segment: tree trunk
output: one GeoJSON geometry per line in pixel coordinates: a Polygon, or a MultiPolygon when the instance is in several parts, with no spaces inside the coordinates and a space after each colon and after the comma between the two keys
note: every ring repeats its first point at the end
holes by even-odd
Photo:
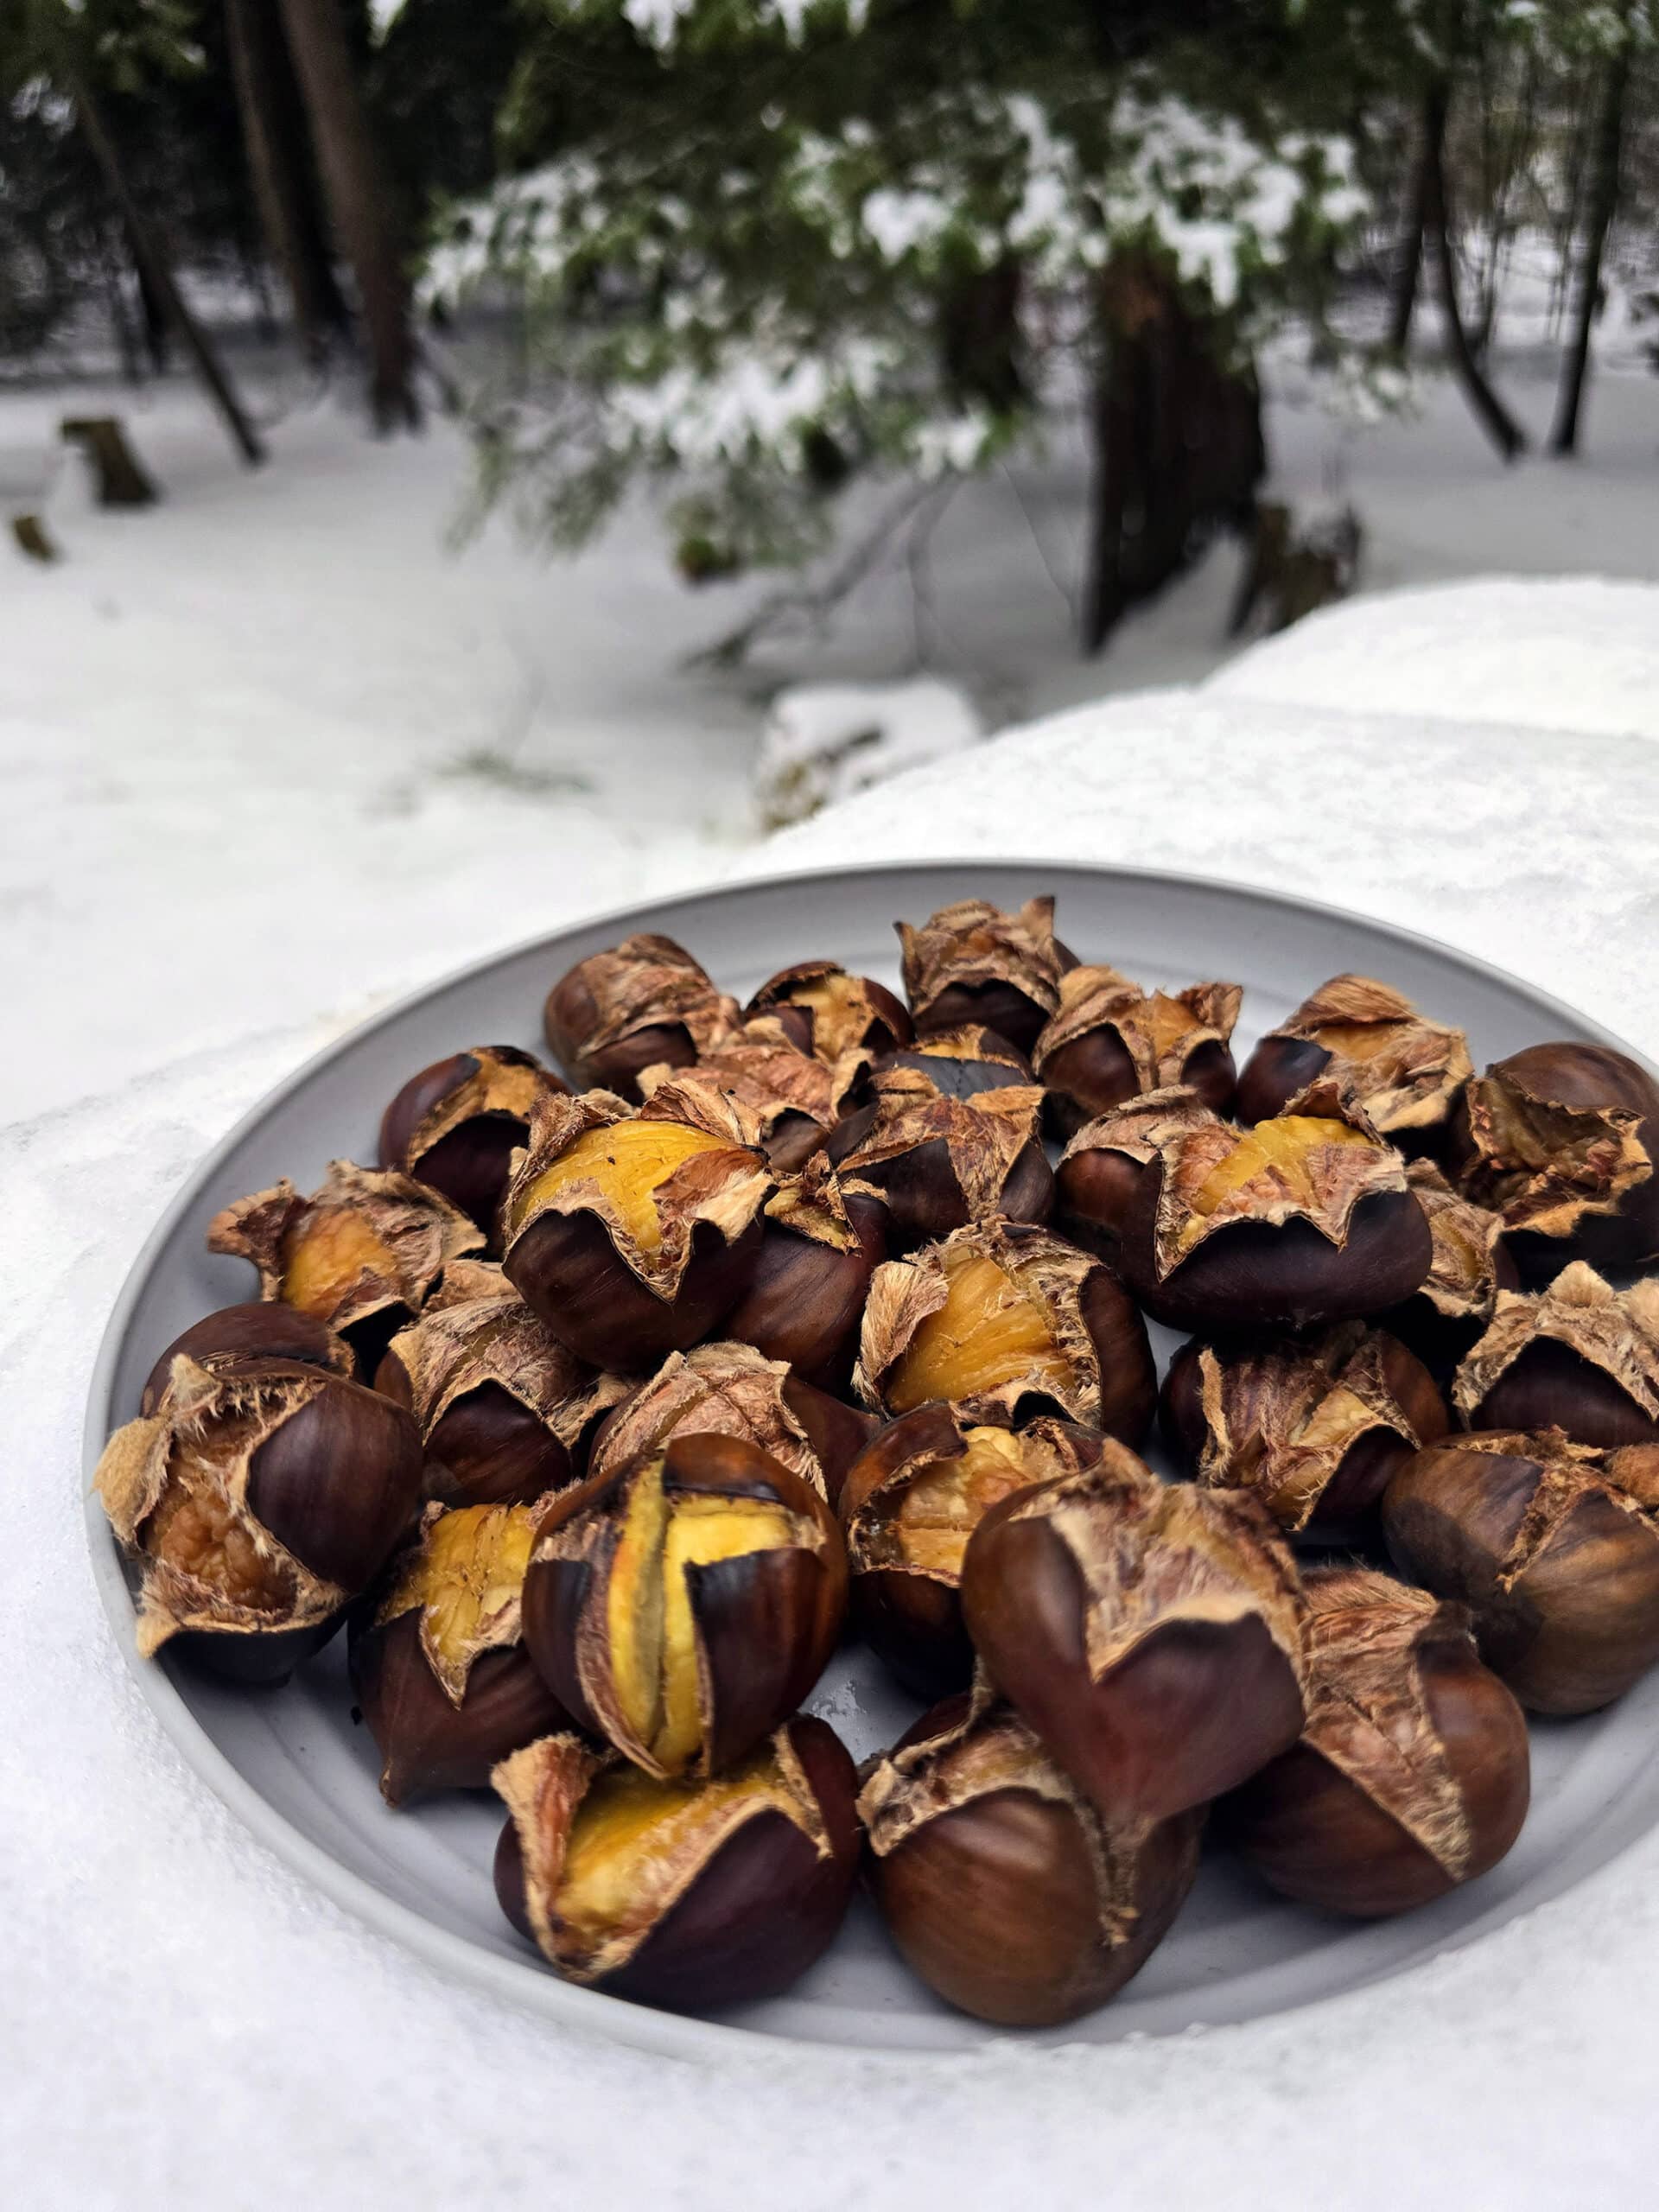
{"type": "Polygon", "coordinates": [[[266,0],[225,0],[227,44],[250,174],[268,251],[289,294],[296,334],[306,359],[318,365],[326,359],[332,340],[349,330],[349,314],[336,281],[310,170],[303,110],[278,15],[266,0]]]}
{"type": "Polygon", "coordinates": [[[1403,354],[1408,343],[1419,287],[1424,232],[1427,215],[1429,156],[1426,142],[1420,149],[1413,170],[1410,191],[1399,249],[1400,256],[1393,280],[1388,341],[1394,353],[1403,354]]]}
{"type": "Polygon", "coordinates": [[[420,413],[412,383],[414,356],[407,290],[388,192],[353,69],[337,0],[282,0],[282,10],[338,237],[354,274],[371,357],[370,404],[378,429],[417,425],[420,413]]]}
{"type": "Polygon", "coordinates": [[[137,266],[158,307],[189,352],[200,378],[220,412],[244,460],[251,467],[264,459],[264,446],[242,406],[207,335],[181,296],[168,264],[127,184],[119,157],[88,86],[77,77],[70,86],[81,131],[125,222],[137,266]]]}
{"type": "Polygon", "coordinates": [[[1590,364],[1592,327],[1600,302],[1602,264],[1606,239],[1618,206],[1623,153],[1624,108],[1630,69],[1630,41],[1627,35],[1608,60],[1591,157],[1592,165],[1572,342],[1565,359],[1555,418],[1550,438],[1550,452],[1565,456],[1576,453],[1581,410],[1590,364]]]}
{"type": "Polygon", "coordinates": [[[1445,80],[1435,80],[1426,95],[1423,128],[1427,188],[1425,229],[1438,270],[1452,368],[1478,419],[1507,462],[1526,448],[1525,435],[1498,397],[1477,362],[1459,303],[1456,267],[1450,238],[1451,215],[1444,168],[1444,149],[1450,91],[1445,80]]]}
{"type": "Polygon", "coordinates": [[[95,473],[98,505],[107,507],[140,507],[155,504],[161,494],[128,445],[123,423],[119,417],[63,417],[59,427],[62,440],[82,446],[95,473]]]}
{"type": "Polygon", "coordinates": [[[1088,567],[1079,620],[1084,651],[1096,652],[1128,608],[1154,594],[1185,565],[1217,527],[1243,528],[1253,516],[1255,491],[1267,467],[1258,389],[1252,373],[1229,365],[1219,329],[1186,308],[1172,276],[1145,257],[1122,257],[1105,273],[1102,306],[1101,353],[1093,411],[1094,475],[1088,567]]]}

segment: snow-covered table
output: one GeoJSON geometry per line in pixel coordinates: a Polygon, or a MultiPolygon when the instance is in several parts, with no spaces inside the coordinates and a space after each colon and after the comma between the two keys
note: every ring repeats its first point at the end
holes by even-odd
{"type": "MultiPolygon", "coordinates": [[[[265,1854],[182,1766],[135,1691],[95,1606],[75,1491],[81,1400],[103,1315],[143,1232],[201,1149],[330,1026],[319,1020],[160,1071],[120,1095],[0,1133],[4,1268],[5,1503],[0,1552],[0,2170],[19,2205],[236,2212],[239,2207],[719,2206],[1145,2205],[1424,2207],[1644,2202],[1658,2139],[1650,2057],[1659,2019],[1659,1835],[1560,1903],[1429,1967],[1313,2012],[1160,2043],[1043,2055],[1007,2048],[944,2071],[767,2049],[704,2069],[580,2039],[454,1987],[340,1914],[265,1854]]],[[[1353,606],[1248,658],[1201,692],[1149,694],[1074,713],[867,795],[745,857],[751,870],[932,853],[1043,855],[1171,866],[1328,899],[1436,935],[1522,972],[1659,1054],[1659,590],[1502,586],[1353,606]],[[1520,705],[1482,710],[1527,662],[1548,671],[1551,728],[1520,705]],[[1411,671],[1439,664],[1460,718],[1433,721],[1411,671]],[[1488,676],[1472,685],[1457,645],[1478,634],[1488,676]]],[[[234,975],[238,917],[199,951],[212,982],[234,975]]]]}

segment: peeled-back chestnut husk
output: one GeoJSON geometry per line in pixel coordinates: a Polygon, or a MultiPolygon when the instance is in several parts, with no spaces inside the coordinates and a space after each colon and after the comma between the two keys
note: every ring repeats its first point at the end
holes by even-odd
{"type": "Polygon", "coordinates": [[[1015,1491],[1093,1462],[1102,1449],[1097,1433],[1044,1416],[1020,1431],[969,1421],[947,1403],[933,1402],[918,1408],[884,1428],[852,1465],[839,1506],[847,1541],[854,1616],[861,1634],[896,1678],[916,1694],[931,1700],[969,1684],[975,1655],[962,1616],[959,1591],[963,1558],[973,1529],[992,1506],[1015,1491]]]}
{"type": "Polygon", "coordinates": [[[864,1315],[856,1385],[864,1402],[892,1416],[935,1400],[951,1402],[969,1419],[1011,1425],[1037,1414],[1050,1413],[1135,1443],[1145,1434],[1156,1403],[1155,1371],[1144,1321],[1109,1268],[1045,1229],[991,1219],[876,1270],[864,1315]]]}
{"type": "Polygon", "coordinates": [[[607,1416],[594,1440],[588,1472],[595,1478],[611,1475],[643,1454],[658,1452],[673,1435],[697,1433],[735,1436],[753,1443],[809,1484],[834,1505],[850,1465],[874,1432],[874,1420],[799,1380],[781,1361],[769,1361],[747,1344],[728,1341],[702,1344],[687,1354],[673,1353],[652,1378],[639,1386],[607,1416]]]}
{"type": "MultiPolygon", "coordinates": [[[[1241,1130],[1213,1119],[1162,1128],[1122,1216],[1117,1264],[1126,1287],[1155,1319],[1205,1333],[1290,1328],[1372,1314],[1402,1301],[1422,1286],[1433,1257],[1432,1235],[1398,1154],[1376,1136],[1361,1110],[1335,1090],[1315,1085],[1298,1100],[1299,1111],[1241,1130]]],[[[1096,1122],[1080,1136],[1110,1149],[1110,1123],[1096,1122]]]]}
{"type": "Polygon", "coordinates": [[[581,962],[556,983],[544,1005],[544,1031],[552,1053],[582,1089],[602,1088],[635,1103],[640,1098],[638,1079],[644,1068],[660,1064],[684,1069],[731,1035],[740,1022],[735,1001],[721,994],[700,964],[672,939],[655,934],[639,934],[581,962]]]}
{"type": "Polygon", "coordinates": [[[568,1089],[530,1054],[512,1046],[492,1045],[456,1053],[421,1071],[402,1087],[386,1108],[380,1127],[379,1152],[381,1167],[400,1170],[439,1192],[474,1222],[493,1245],[496,1238],[500,1203],[510,1178],[512,1154],[526,1142],[530,1116],[538,1097],[568,1089]]]}
{"type": "Polygon", "coordinates": [[[626,1378],[592,1371],[550,1333],[498,1268],[461,1261],[450,1268],[443,1287],[414,1323],[394,1338],[374,1376],[375,1388],[414,1413],[426,1450],[425,1494],[447,1505],[531,1502],[568,1484],[583,1471],[584,1447],[595,1424],[634,1387],[626,1378]]]}
{"type": "Polygon", "coordinates": [[[849,1052],[876,1056],[910,1043],[913,1033],[910,1014],[893,993],[870,978],[853,976],[836,963],[826,960],[799,963],[779,971],[761,986],[744,1010],[746,1020],[788,1010],[804,1020],[803,1048],[832,1068],[849,1052]]]}
{"type": "Polygon", "coordinates": [[[1372,978],[1344,973],[1320,985],[1284,1022],[1258,1042],[1238,1079],[1237,1117],[1248,1125],[1286,1113],[1306,1087],[1317,1080],[1332,1081],[1362,1106],[1379,1135],[1407,1150],[1421,1150],[1438,1142],[1472,1069],[1464,1032],[1428,1020],[1402,994],[1372,978]]]}
{"type": "Polygon", "coordinates": [[[1297,1739],[1304,1724],[1303,1601],[1294,1558],[1276,1523],[1249,1493],[1164,1484],[1127,1448],[1108,1438],[1096,1464],[1007,1497],[981,1519],[968,1544],[960,1586],[964,1618],[984,1669],[1103,1818],[1131,1825],[1183,1812],[1231,1789],[1297,1739]]]}
{"type": "Polygon", "coordinates": [[[564,1492],[546,1511],[524,1592],[524,1637],[537,1668],[574,1719],[658,1778],[717,1773],[742,1761],[805,1698],[833,1649],[846,1606],[847,1565],[839,1525],[811,1484],[753,1444],[736,1436],[680,1433],[658,1450],[564,1492]]]}
{"type": "MultiPolygon", "coordinates": [[[[840,1113],[841,1086],[835,1071],[798,1048],[772,1016],[750,1021],[728,1041],[703,1054],[696,1065],[698,1077],[734,1097],[753,1114],[758,1126],[758,1142],[779,1173],[796,1173],[818,1150],[840,1113]]],[[[639,1089],[647,1099],[662,1082],[673,1079],[675,1069],[660,1063],[640,1071],[639,1089]]]]}
{"type": "Polygon", "coordinates": [[[324,1322],[350,1342],[366,1375],[371,1375],[391,1338],[420,1308],[450,1262],[481,1249],[486,1239],[474,1223],[441,1193],[397,1170],[372,1172],[336,1159],[319,1189],[306,1198],[286,1179],[221,1211],[208,1225],[208,1249],[248,1259],[257,1268],[261,1299],[283,1303],[324,1322]]]}
{"type": "Polygon", "coordinates": [[[429,1504],[416,1541],[393,1561],[385,1589],[363,1626],[351,1633],[350,1671],[353,1693],[383,1760],[381,1792],[395,1806],[423,1790],[487,1788],[495,1764],[525,1745],[571,1724],[523,1648],[520,1612],[523,1581],[536,1538],[538,1513],[534,1503],[447,1508],[429,1504]]]}
{"type": "Polygon", "coordinates": [[[319,1367],[274,1362],[216,1375],[179,1355],[156,1414],[130,1422],[112,1435],[99,1461],[95,1484],[117,1536],[141,1569],[136,1643],[146,1658],[168,1645],[229,1676],[251,1683],[279,1681],[334,1632],[345,1605],[372,1580],[408,1529],[419,1503],[420,1438],[410,1414],[369,1390],[319,1367]]]}
{"type": "Polygon", "coordinates": [[[504,1205],[505,1273],[554,1333],[593,1367],[639,1369],[695,1343],[714,1330],[748,1288],[760,1255],[761,1209],[773,1185],[751,1114],[720,1091],[690,1074],[663,1083],[637,1115],[606,1091],[543,1102],[504,1205]]]}
{"type": "Polygon", "coordinates": [[[1037,1077],[1047,1090],[1049,1116],[1061,1135],[1068,1138],[1090,1120],[1135,1096],[1172,1087],[1188,1086],[1214,1113],[1225,1115],[1231,1108],[1237,1073],[1229,1043],[1243,996],[1240,985],[1217,982],[1198,983],[1173,995],[1157,990],[1149,995],[1109,965],[1084,965],[1073,968],[1060,979],[1058,1009],[1037,1039],[1032,1057],[1037,1077]]]}
{"type": "Polygon", "coordinates": [[[1016,912],[1006,912],[984,899],[959,900],[938,911],[919,928],[899,922],[904,986],[918,1033],[948,1031],[969,1024],[982,1024],[1027,1054],[1059,1005],[1059,977],[1077,963],[1054,936],[1052,897],[1029,899],[1016,912]]]}
{"type": "Polygon", "coordinates": [[[1130,1101],[1085,1124],[1065,1146],[1056,1172],[1056,1225],[1071,1241],[1115,1262],[1121,1244],[1122,1230],[1141,1184],[1165,1144],[1189,1128],[1210,1128],[1217,1118],[1190,1088],[1172,1085],[1130,1101]]]}
{"type": "Polygon", "coordinates": [[[823,1955],[841,1926],[861,1849],[855,1770],[847,1751],[824,1722],[803,1714],[779,1728],[734,1771],[697,1784],[658,1781],[570,1734],[552,1735],[518,1752],[496,1770],[493,1784],[510,1810],[494,1863],[497,1894],[508,1919],[565,1980],[655,2006],[709,2011],[780,1994],[823,1955]]]}
{"type": "MultiPolygon", "coordinates": [[[[1035,1079],[1028,1058],[1004,1038],[985,1027],[971,1025],[915,1038],[912,1042],[876,1058],[869,1065],[875,1075],[901,1067],[926,1077],[934,1090],[945,1096],[965,1100],[979,1092],[1032,1084],[1035,1079]]],[[[855,1065],[850,1102],[865,1105],[864,1092],[869,1088],[868,1077],[861,1080],[855,1065]]]]}
{"type": "Polygon", "coordinates": [[[1253,1493],[1287,1532],[1323,1544],[1352,1541],[1374,1531],[1376,1507],[1393,1473],[1420,1449],[1446,1435],[1450,1421],[1438,1388],[1425,1366],[1396,1338],[1359,1322],[1346,1322],[1305,1338],[1217,1347],[1192,1341],[1178,1351],[1167,1370],[1160,1408],[1165,1441],[1181,1470],[1211,1488],[1239,1488],[1253,1493]]]}
{"type": "Polygon", "coordinates": [[[256,1302],[232,1306],[207,1315],[182,1332],[158,1357],[143,1386],[138,1411],[145,1416],[155,1412],[170,1378],[174,1359],[182,1354],[213,1375],[231,1373],[272,1361],[320,1367],[351,1378],[357,1373],[357,1357],[345,1340],[321,1321],[289,1306],[256,1302]]]}
{"type": "Polygon", "coordinates": [[[1468,1428],[1512,1432],[1559,1429],[1574,1442],[1611,1448],[1630,1444],[1659,1444],[1659,1281],[1646,1278],[1620,1294],[1584,1262],[1574,1262],[1538,1295],[1500,1294],[1491,1325],[1459,1367],[1453,1385],[1453,1405],[1468,1428]]]}
{"type": "Polygon", "coordinates": [[[1537,1434],[1478,1433],[1425,1449],[1395,1474],[1382,1501],[1383,1531],[1389,1552],[1402,1572],[1435,1593],[1470,1607],[1482,1656],[1529,1709],[1562,1716],[1593,1711],[1622,1696],[1659,1657],[1659,1446],[1637,1444],[1609,1451],[1577,1445],[1552,1431],[1537,1434]]]}
{"type": "Polygon", "coordinates": [[[1451,1126],[1448,1163],[1463,1193],[1503,1215],[1507,1243],[1523,1276],[1531,1282],[1548,1280],[1575,1259],[1605,1270],[1632,1268],[1659,1254],[1659,1089],[1647,1071],[1621,1052],[1593,1045],[1561,1042],[1530,1047],[1494,1065],[1468,1084],[1451,1126]]]}
{"type": "Polygon", "coordinates": [[[1520,1276],[1502,1238],[1502,1218],[1456,1192],[1435,1163],[1420,1157],[1407,1163],[1407,1180],[1429,1222],[1432,1243],[1431,1269],[1418,1293],[1379,1318],[1444,1382],[1449,1382],[1452,1370],[1484,1331],[1491,1317],[1499,1291],[1518,1288],[1520,1276]]]}
{"type": "Polygon", "coordinates": [[[798,1176],[785,1179],[765,1205],[760,1255],[748,1288],[722,1324],[728,1337],[753,1344],[767,1357],[787,1362],[803,1379],[834,1394],[844,1393],[850,1381],[861,1318],[873,1272],[887,1255],[887,1208],[872,1189],[842,1180],[822,1154],[807,1162],[798,1176]]]}
{"type": "Polygon", "coordinates": [[[1217,1808],[1217,1828],[1277,1891],[1313,1909],[1370,1917],[1424,1905],[1491,1870],[1515,1843],[1529,1809],[1530,1776],[1527,1723],[1514,1696],[1476,1655],[1465,1610],[1363,1567],[1328,1567],[1307,1573],[1307,1724],[1300,1743],[1261,1770],[1217,1808]]]}
{"type": "Polygon", "coordinates": [[[890,1239],[896,1243],[930,1242],[971,1223],[1000,1216],[1020,1222],[1042,1222],[1052,1209],[1054,1180],[1041,1140],[1040,1120],[1044,1093],[1027,1084],[980,1090],[963,1099],[938,1090],[929,1075],[899,1065],[873,1075],[873,1103],[841,1122],[827,1141],[827,1154],[844,1179],[874,1188],[887,1207],[890,1239]]]}
{"type": "Polygon", "coordinates": [[[976,2018],[1007,2027],[1052,2025],[1076,2018],[1110,2000],[1134,1977],[1167,1932],[1197,1876],[1203,1815],[1195,1809],[1153,1824],[1114,1825],[1079,1795],[1016,1713],[982,1689],[937,1705],[868,1773],[858,1802],[870,1844],[870,1882],[890,1933],[908,1965],[938,1995],[976,2018]]]}

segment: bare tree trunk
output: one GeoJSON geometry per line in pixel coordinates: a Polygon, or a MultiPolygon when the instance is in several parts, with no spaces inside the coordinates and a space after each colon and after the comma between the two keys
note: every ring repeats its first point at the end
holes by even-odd
{"type": "Polygon", "coordinates": [[[1227,363],[1217,329],[1190,312],[1171,276],[1144,257],[1123,257],[1106,271],[1102,303],[1102,352],[1094,406],[1095,466],[1090,539],[1080,618],[1080,642],[1085,652],[1097,652],[1123,614],[1180,572],[1217,527],[1243,528],[1254,516],[1254,493],[1266,467],[1259,393],[1253,376],[1227,363]]]}
{"type": "Polygon", "coordinates": [[[387,188],[354,75],[337,0],[281,0],[290,50],[305,102],[338,237],[354,274],[371,357],[370,406],[380,429],[418,424],[420,410],[412,384],[414,357],[408,295],[387,188]]]}
{"type": "Polygon", "coordinates": [[[1565,456],[1576,453],[1581,410],[1590,365],[1592,328],[1600,302],[1602,266],[1606,238],[1618,207],[1623,154],[1624,108],[1630,69],[1630,40],[1626,35],[1607,63],[1591,157],[1592,165],[1583,251],[1579,272],[1573,334],[1564,364],[1556,414],[1549,441],[1551,453],[1565,456]]]}
{"type": "Polygon", "coordinates": [[[279,16],[268,0],[225,0],[227,41],[245,145],[257,204],[271,259],[282,274],[291,301],[295,329],[302,353],[315,365],[325,359],[332,340],[348,330],[350,318],[334,276],[308,162],[304,115],[279,16]]]}
{"type": "Polygon", "coordinates": [[[1426,232],[1438,270],[1452,367],[1475,414],[1506,461],[1514,460],[1527,447],[1525,435],[1484,377],[1476,359],[1459,308],[1456,266],[1450,238],[1451,219],[1444,168],[1444,149],[1450,92],[1445,80],[1435,80],[1426,95],[1423,127],[1427,178],[1426,232]]]}
{"type": "Polygon", "coordinates": [[[1428,198],[1429,152],[1426,143],[1420,148],[1413,170],[1410,191],[1399,247],[1399,257],[1393,281],[1388,341],[1394,353],[1404,354],[1408,342],[1418,293],[1428,198]]]}
{"type": "Polygon", "coordinates": [[[201,380],[221,414],[241,455],[250,467],[264,460],[264,448],[206,333],[181,296],[169,265],[126,182],[119,156],[85,79],[72,79],[72,90],[79,127],[125,222],[137,265],[158,306],[189,353],[201,380]]]}

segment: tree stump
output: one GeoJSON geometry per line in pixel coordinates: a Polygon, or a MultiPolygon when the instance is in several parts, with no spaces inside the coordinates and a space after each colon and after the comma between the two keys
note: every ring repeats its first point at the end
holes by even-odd
{"type": "Polygon", "coordinates": [[[95,470],[98,502],[102,506],[141,507],[158,502],[160,492],[129,447],[121,419],[115,417],[70,417],[60,420],[60,433],[65,442],[80,444],[95,470]]]}
{"type": "Polygon", "coordinates": [[[22,512],[13,515],[10,519],[11,533],[21,551],[29,557],[41,563],[48,564],[60,557],[57,548],[49,537],[40,517],[35,513],[22,512]]]}

